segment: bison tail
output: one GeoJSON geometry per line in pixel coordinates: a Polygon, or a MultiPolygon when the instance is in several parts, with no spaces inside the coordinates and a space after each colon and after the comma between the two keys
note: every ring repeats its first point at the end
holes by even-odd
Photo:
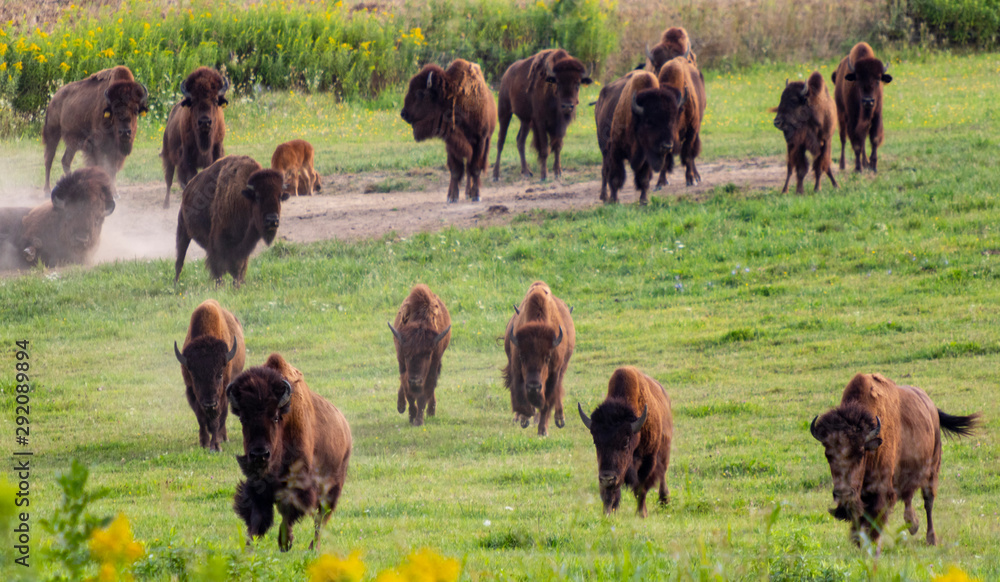
{"type": "Polygon", "coordinates": [[[938,409],[938,414],[941,428],[954,435],[960,436],[969,436],[977,425],[980,414],[978,413],[966,416],[955,416],[947,414],[938,409]]]}
{"type": "Polygon", "coordinates": [[[505,387],[509,390],[512,388],[512,378],[511,365],[509,361],[508,364],[501,370],[505,387]]]}

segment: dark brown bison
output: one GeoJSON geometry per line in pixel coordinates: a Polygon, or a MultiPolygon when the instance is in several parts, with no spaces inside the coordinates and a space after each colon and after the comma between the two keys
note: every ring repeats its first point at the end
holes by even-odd
{"type": "Polygon", "coordinates": [[[175,266],[175,285],[179,278],[188,247],[192,239],[205,249],[207,254],[206,264],[213,278],[220,284],[224,273],[228,272],[233,278],[234,285],[239,286],[245,279],[249,256],[261,239],[269,246],[277,234],[282,203],[289,195],[282,192],[283,178],[279,172],[263,168],[248,156],[230,156],[221,159],[197,175],[184,190],[178,220],[176,239],[177,258],[175,266]]]}
{"type": "Polygon", "coordinates": [[[310,195],[321,190],[321,181],[320,176],[314,168],[314,150],[312,145],[305,140],[295,139],[277,146],[272,156],[271,163],[271,169],[281,172],[284,176],[285,192],[291,195],[310,195]]]}
{"type": "Polygon", "coordinates": [[[436,411],[435,389],[440,375],[443,354],[450,342],[451,319],[445,304],[425,284],[417,284],[403,301],[396,315],[394,324],[388,324],[394,337],[400,376],[400,385],[397,398],[397,410],[401,414],[406,410],[408,402],[410,425],[417,426],[423,425],[425,405],[428,416],[434,416],[436,411]]]}
{"type": "MultiPolygon", "coordinates": [[[[686,185],[690,186],[697,185],[701,180],[695,161],[701,150],[700,129],[707,103],[703,74],[688,60],[682,57],[677,57],[665,63],[657,75],[661,87],[672,87],[684,94],[684,102],[678,117],[677,126],[678,140],[681,146],[680,155],[681,161],[685,166],[686,185]]],[[[661,171],[657,186],[659,188],[667,184],[666,174],[668,170],[665,166],[661,171]]]]}
{"type": "Polygon", "coordinates": [[[918,523],[911,500],[918,489],[922,492],[927,520],[927,543],[933,545],[937,540],[932,521],[932,509],[937,489],[941,458],[941,429],[960,436],[969,435],[980,415],[952,416],[938,410],[924,391],[913,386],[898,386],[880,374],[857,374],[844,389],[840,406],[812,420],[811,434],[823,444],[833,479],[833,497],[837,506],[829,511],[835,518],[851,522],[851,538],[856,543],[860,543],[859,530],[880,547],[880,535],[897,500],[901,497],[905,505],[904,517],[911,535],[917,533],[918,523]]]}
{"type": "Polygon", "coordinates": [[[69,83],[58,90],[52,98],[47,108],[42,133],[45,167],[45,192],[50,193],[50,175],[52,163],[60,140],[65,141],[65,150],[62,160],[63,174],[69,174],[72,161],[77,151],[82,150],[88,165],[100,167],[114,180],[132,149],[137,128],[137,118],[147,111],[148,92],[142,84],[136,82],[130,70],[123,65],[97,72],[82,80],[69,83]]]}
{"type": "Polygon", "coordinates": [[[670,400],[660,383],[633,367],[623,367],[616,370],[610,378],[606,397],[589,418],[578,403],[578,411],[585,426],[590,430],[596,449],[598,465],[598,478],[605,514],[618,510],[621,496],[621,487],[623,483],[632,489],[637,499],[637,515],[647,517],[646,494],[658,481],[659,485],[659,503],[666,505],[669,493],[666,484],[666,472],[669,464],[670,450],[673,434],[673,424],[670,400]]]}
{"type": "Polygon", "coordinates": [[[835,106],[826,88],[822,75],[815,71],[806,82],[787,82],[778,107],[770,110],[776,114],[773,125],[784,133],[787,149],[787,174],[782,193],[787,193],[790,179],[794,167],[797,178],[796,194],[804,193],[803,182],[809,168],[806,156],[807,151],[813,158],[813,170],[815,177],[815,192],[820,190],[821,177],[825,172],[835,189],[838,185],[831,170],[832,137],[836,120],[835,106]]]}
{"type": "Polygon", "coordinates": [[[199,444],[213,451],[220,451],[219,441],[228,442],[226,423],[228,405],[225,389],[231,379],[242,371],[245,363],[245,349],[242,327],[236,317],[213,299],[208,299],[198,306],[192,313],[182,352],[174,342],[175,355],[180,364],[188,402],[195,414],[199,427],[199,444]]]}
{"type": "Polygon", "coordinates": [[[877,149],[884,139],[882,114],[883,98],[883,84],[891,83],[892,77],[887,74],[888,65],[877,59],[871,47],[867,43],[861,42],[853,47],[849,55],[842,60],[831,78],[835,85],[834,96],[837,112],[842,149],[839,168],[845,169],[845,134],[849,137],[855,154],[855,171],[859,172],[868,166],[873,172],[877,172],[877,149]],[[871,155],[866,157],[865,148],[866,137],[871,141],[871,155]]]}
{"type": "Polygon", "coordinates": [[[565,423],[562,401],[564,396],[564,377],[575,346],[575,327],[566,303],[553,295],[550,289],[544,282],[536,281],[531,286],[506,328],[504,344],[508,362],[503,371],[504,383],[510,391],[515,420],[525,429],[536,416],[539,436],[547,436],[549,417],[554,408],[556,426],[561,429],[565,423]]]}
{"type": "Polygon", "coordinates": [[[182,189],[195,176],[199,168],[206,168],[224,156],[225,123],[223,110],[228,102],[224,95],[230,86],[229,81],[218,72],[207,67],[199,67],[180,83],[180,89],[183,99],[174,105],[168,117],[163,137],[161,155],[166,186],[163,208],[169,207],[170,190],[176,168],[178,180],[182,189]]]}
{"type": "Polygon", "coordinates": [[[595,110],[598,144],[603,156],[601,201],[616,203],[625,179],[625,162],[628,161],[634,173],[635,186],[640,192],[639,204],[646,204],[651,174],[665,168],[672,171],[674,147],[678,140],[678,123],[687,98],[674,87],[660,87],[656,75],[642,71],[634,71],[602,89],[595,110]],[[610,197],[605,186],[610,186],[610,197]]]}
{"type": "Polygon", "coordinates": [[[574,119],[580,86],[592,83],[582,63],[562,49],[547,49],[531,57],[517,61],[510,65],[502,77],[498,99],[499,130],[497,146],[497,156],[493,171],[493,181],[499,180],[501,155],[512,115],[517,115],[521,123],[517,138],[517,146],[520,157],[522,176],[531,176],[525,157],[525,144],[529,129],[533,135],[533,146],[538,154],[542,181],[547,178],[547,159],[550,149],[554,156],[553,172],[557,180],[561,175],[561,148],[569,124],[574,119]]]}
{"type": "Polygon", "coordinates": [[[411,125],[415,140],[419,142],[434,137],[445,140],[448,167],[451,175],[447,197],[448,203],[457,202],[459,183],[467,172],[466,198],[471,201],[480,201],[481,173],[487,169],[489,142],[496,125],[496,106],[492,93],[486,83],[479,66],[462,59],[455,59],[445,71],[435,64],[428,64],[410,80],[401,115],[402,119],[411,125]]]}
{"type": "Polygon", "coordinates": [[[646,55],[650,65],[650,70],[655,73],[659,72],[664,64],[677,57],[683,57],[696,66],[696,55],[691,48],[691,42],[687,32],[683,27],[672,27],[665,30],[662,34],[659,43],[651,48],[647,45],[646,55]]]}
{"type": "Polygon", "coordinates": [[[247,524],[249,541],[264,535],[273,524],[275,504],[282,517],[277,543],[281,551],[290,550],[293,540],[292,525],[306,513],[315,512],[315,532],[310,548],[318,549],[320,530],[335,509],[345,482],[352,445],[351,431],[345,418],[337,408],[309,389],[301,373],[277,354],[271,354],[264,366],[251,368],[236,377],[226,390],[233,413],[241,420],[244,454],[236,459],[246,479],[237,485],[233,508],[247,524]]]}

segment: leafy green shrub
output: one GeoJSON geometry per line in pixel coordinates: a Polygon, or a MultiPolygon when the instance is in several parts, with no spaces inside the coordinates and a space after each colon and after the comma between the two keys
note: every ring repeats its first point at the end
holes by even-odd
{"type": "Polygon", "coordinates": [[[979,48],[996,48],[1000,29],[1000,0],[910,0],[910,11],[916,21],[926,23],[931,32],[939,38],[958,45],[969,45],[979,48]]]}

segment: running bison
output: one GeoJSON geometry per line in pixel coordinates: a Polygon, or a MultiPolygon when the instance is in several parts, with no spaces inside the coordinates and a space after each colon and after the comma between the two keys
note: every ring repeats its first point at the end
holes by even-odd
{"type": "Polygon", "coordinates": [[[851,522],[851,539],[860,544],[859,530],[880,547],[880,535],[897,500],[901,497],[905,505],[904,517],[912,536],[918,531],[918,522],[911,500],[918,489],[922,492],[927,521],[926,543],[934,545],[937,540],[932,519],[932,509],[937,490],[941,458],[941,429],[960,436],[969,435],[977,423],[978,414],[967,416],[952,416],[938,410],[924,391],[913,386],[898,386],[880,374],[857,374],[844,389],[840,406],[813,419],[810,430],[813,437],[823,444],[833,479],[833,497],[837,507],[828,511],[838,519],[851,522]]]}
{"type": "Polygon", "coordinates": [[[481,173],[487,169],[489,142],[496,125],[496,104],[479,66],[462,59],[455,59],[445,71],[435,64],[428,64],[410,80],[401,115],[402,119],[412,126],[414,139],[419,142],[437,136],[445,141],[448,167],[451,175],[447,197],[449,203],[458,202],[458,185],[467,172],[466,198],[476,203],[480,198],[481,173]]]}
{"type": "Polygon", "coordinates": [[[400,385],[397,398],[397,410],[401,414],[409,407],[409,420],[411,425],[420,427],[423,423],[425,406],[428,416],[434,416],[436,411],[435,389],[440,375],[443,354],[450,342],[451,318],[443,302],[425,284],[417,284],[403,301],[396,315],[394,324],[388,324],[394,337],[400,376],[400,385]]]}
{"type": "Polygon", "coordinates": [[[320,176],[314,168],[314,150],[312,145],[305,140],[297,139],[277,145],[271,160],[271,169],[281,172],[284,178],[284,191],[290,195],[310,195],[321,190],[321,181],[320,176]]]}
{"type": "Polygon", "coordinates": [[[668,504],[669,494],[666,484],[666,472],[669,464],[670,450],[673,434],[673,424],[670,400],[660,383],[633,367],[621,367],[612,374],[605,399],[588,418],[578,402],[578,411],[584,424],[591,433],[596,448],[600,493],[606,515],[619,508],[622,483],[632,488],[637,500],[637,515],[647,517],[646,497],[649,490],[659,482],[659,502],[663,505],[668,504]]]}
{"type": "Polygon", "coordinates": [[[542,181],[547,179],[547,158],[551,147],[554,158],[553,172],[557,180],[561,175],[561,149],[568,126],[574,120],[580,86],[593,83],[582,63],[562,49],[548,49],[528,58],[516,61],[508,67],[501,80],[498,99],[499,129],[496,160],[493,171],[494,182],[499,180],[501,155],[512,115],[517,115],[521,123],[517,138],[517,146],[520,157],[522,175],[528,177],[532,176],[525,159],[525,144],[529,129],[533,135],[533,145],[538,155],[542,181]]]}
{"type": "Polygon", "coordinates": [[[315,530],[310,549],[318,549],[320,530],[335,509],[345,482],[352,445],[351,431],[343,414],[333,405],[309,389],[301,373],[277,354],[271,354],[264,366],[251,368],[234,379],[226,390],[233,414],[241,420],[244,454],[236,459],[246,479],[237,485],[233,508],[247,524],[248,542],[265,534],[273,524],[275,504],[282,517],[278,539],[279,550],[288,552],[293,542],[292,525],[306,513],[315,512],[315,530]]]}
{"type": "Polygon", "coordinates": [[[245,349],[242,327],[236,317],[213,299],[207,299],[192,312],[188,331],[181,351],[174,342],[175,357],[181,365],[181,373],[186,389],[186,397],[198,421],[200,446],[216,451],[220,450],[219,443],[228,441],[226,423],[228,404],[225,389],[231,379],[242,371],[245,361],[245,349]]]}
{"type": "Polygon", "coordinates": [[[101,167],[114,180],[132,149],[137,128],[137,118],[148,110],[148,92],[142,84],[136,82],[131,71],[126,66],[118,66],[99,71],[82,80],[69,83],[58,90],[52,98],[47,108],[42,133],[44,147],[45,179],[44,189],[47,195],[50,191],[50,176],[52,163],[60,140],[65,141],[65,150],[62,160],[63,174],[69,174],[72,161],[77,151],[83,150],[87,165],[101,167]]]}
{"type": "Polygon", "coordinates": [[[269,246],[277,234],[282,202],[289,197],[282,189],[283,179],[279,172],[263,168],[248,156],[230,156],[221,159],[197,175],[184,190],[178,220],[176,242],[175,285],[179,279],[188,247],[192,239],[205,249],[207,254],[206,265],[217,284],[221,284],[223,275],[228,272],[233,278],[234,285],[238,287],[245,279],[249,256],[261,239],[269,246]]]}
{"type": "Polygon", "coordinates": [[[832,138],[836,119],[835,106],[826,88],[822,75],[815,71],[806,82],[787,82],[778,107],[770,110],[776,114],[773,125],[784,133],[787,149],[787,172],[782,194],[787,192],[790,179],[794,167],[797,178],[796,194],[804,193],[803,182],[809,168],[806,153],[812,154],[815,180],[814,192],[820,190],[821,177],[825,173],[829,178],[834,188],[839,187],[831,169],[832,138]]]}
{"type": "MultiPolygon", "coordinates": [[[[700,129],[707,103],[703,74],[685,57],[677,57],[665,63],[659,72],[658,79],[661,87],[672,87],[684,94],[684,102],[678,115],[677,127],[681,161],[685,166],[686,186],[696,186],[701,180],[695,161],[701,150],[700,129]]],[[[667,170],[665,166],[661,171],[657,185],[657,189],[667,184],[667,170]]]]}
{"type": "Polygon", "coordinates": [[[834,96],[839,124],[842,148],[839,169],[845,169],[845,134],[850,139],[855,155],[855,171],[860,172],[866,167],[877,173],[877,150],[884,138],[882,114],[883,98],[883,85],[892,82],[892,77],[887,74],[888,65],[877,59],[871,47],[867,43],[861,42],[853,47],[849,55],[842,60],[831,78],[835,85],[834,96]],[[866,157],[865,148],[866,137],[871,141],[871,155],[866,157]]]}
{"type": "Polygon", "coordinates": [[[564,394],[563,380],[575,346],[575,327],[566,303],[553,295],[550,289],[544,282],[536,281],[531,286],[506,328],[504,344],[508,362],[503,371],[505,385],[510,391],[513,411],[522,428],[526,428],[537,414],[538,435],[547,436],[550,413],[555,409],[555,425],[562,429],[565,423],[562,401],[564,394]]]}
{"type": "Polygon", "coordinates": [[[206,168],[224,156],[225,121],[223,109],[228,103],[225,95],[231,83],[216,70],[206,67],[199,67],[180,83],[180,89],[183,99],[174,105],[168,117],[162,145],[161,155],[166,185],[166,191],[163,207],[168,209],[171,188],[176,168],[178,180],[182,189],[195,176],[199,168],[206,168]]]}
{"type": "Polygon", "coordinates": [[[693,65],[697,66],[696,55],[692,50],[690,38],[686,30],[682,27],[672,27],[667,29],[662,33],[660,42],[651,48],[647,45],[646,55],[652,71],[655,73],[661,70],[662,66],[669,61],[677,57],[682,57],[690,61],[693,65]]]}

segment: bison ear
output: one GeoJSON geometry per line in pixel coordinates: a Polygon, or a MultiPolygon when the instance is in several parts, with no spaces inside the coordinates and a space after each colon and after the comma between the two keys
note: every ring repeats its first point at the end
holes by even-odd
{"type": "Polygon", "coordinates": [[[843,78],[847,81],[852,82],[856,81],[856,74],[853,72],[848,72],[843,78]]]}
{"type": "Polygon", "coordinates": [[[555,84],[557,83],[557,79],[556,77],[552,75],[548,75],[545,79],[546,83],[555,84]]]}
{"type": "Polygon", "coordinates": [[[228,100],[224,97],[219,96],[218,101],[218,106],[224,108],[228,105],[228,100]]]}
{"type": "Polygon", "coordinates": [[[435,345],[441,341],[450,331],[452,326],[450,324],[447,328],[437,335],[433,342],[435,345]]]}
{"type": "Polygon", "coordinates": [[[65,208],[66,202],[64,199],[59,196],[59,189],[54,189],[51,194],[51,200],[53,207],[57,210],[62,210],[65,208]]]}
{"type": "Polygon", "coordinates": [[[878,449],[881,445],[883,441],[880,437],[876,437],[865,442],[864,449],[867,451],[874,451],[878,449]]]}
{"type": "Polygon", "coordinates": [[[247,183],[247,186],[242,190],[241,194],[246,198],[252,202],[255,202],[257,199],[257,195],[253,185],[247,183]]]}
{"type": "Polygon", "coordinates": [[[581,419],[583,423],[589,431],[591,429],[592,423],[591,419],[585,414],[582,408],[582,406],[578,401],[578,411],[581,419]]]}
{"type": "Polygon", "coordinates": [[[883,84],[887,84],[891,82],[892,80],[892,76],[887,74],[883,74],[881,78],[883,84]]]}
{"type": "Polygon", "coordinates": [[[590,76],[586,76],[581,79],[581,84],[586,86],[587,85],[593,84],[593,80],[590,76]]]}

